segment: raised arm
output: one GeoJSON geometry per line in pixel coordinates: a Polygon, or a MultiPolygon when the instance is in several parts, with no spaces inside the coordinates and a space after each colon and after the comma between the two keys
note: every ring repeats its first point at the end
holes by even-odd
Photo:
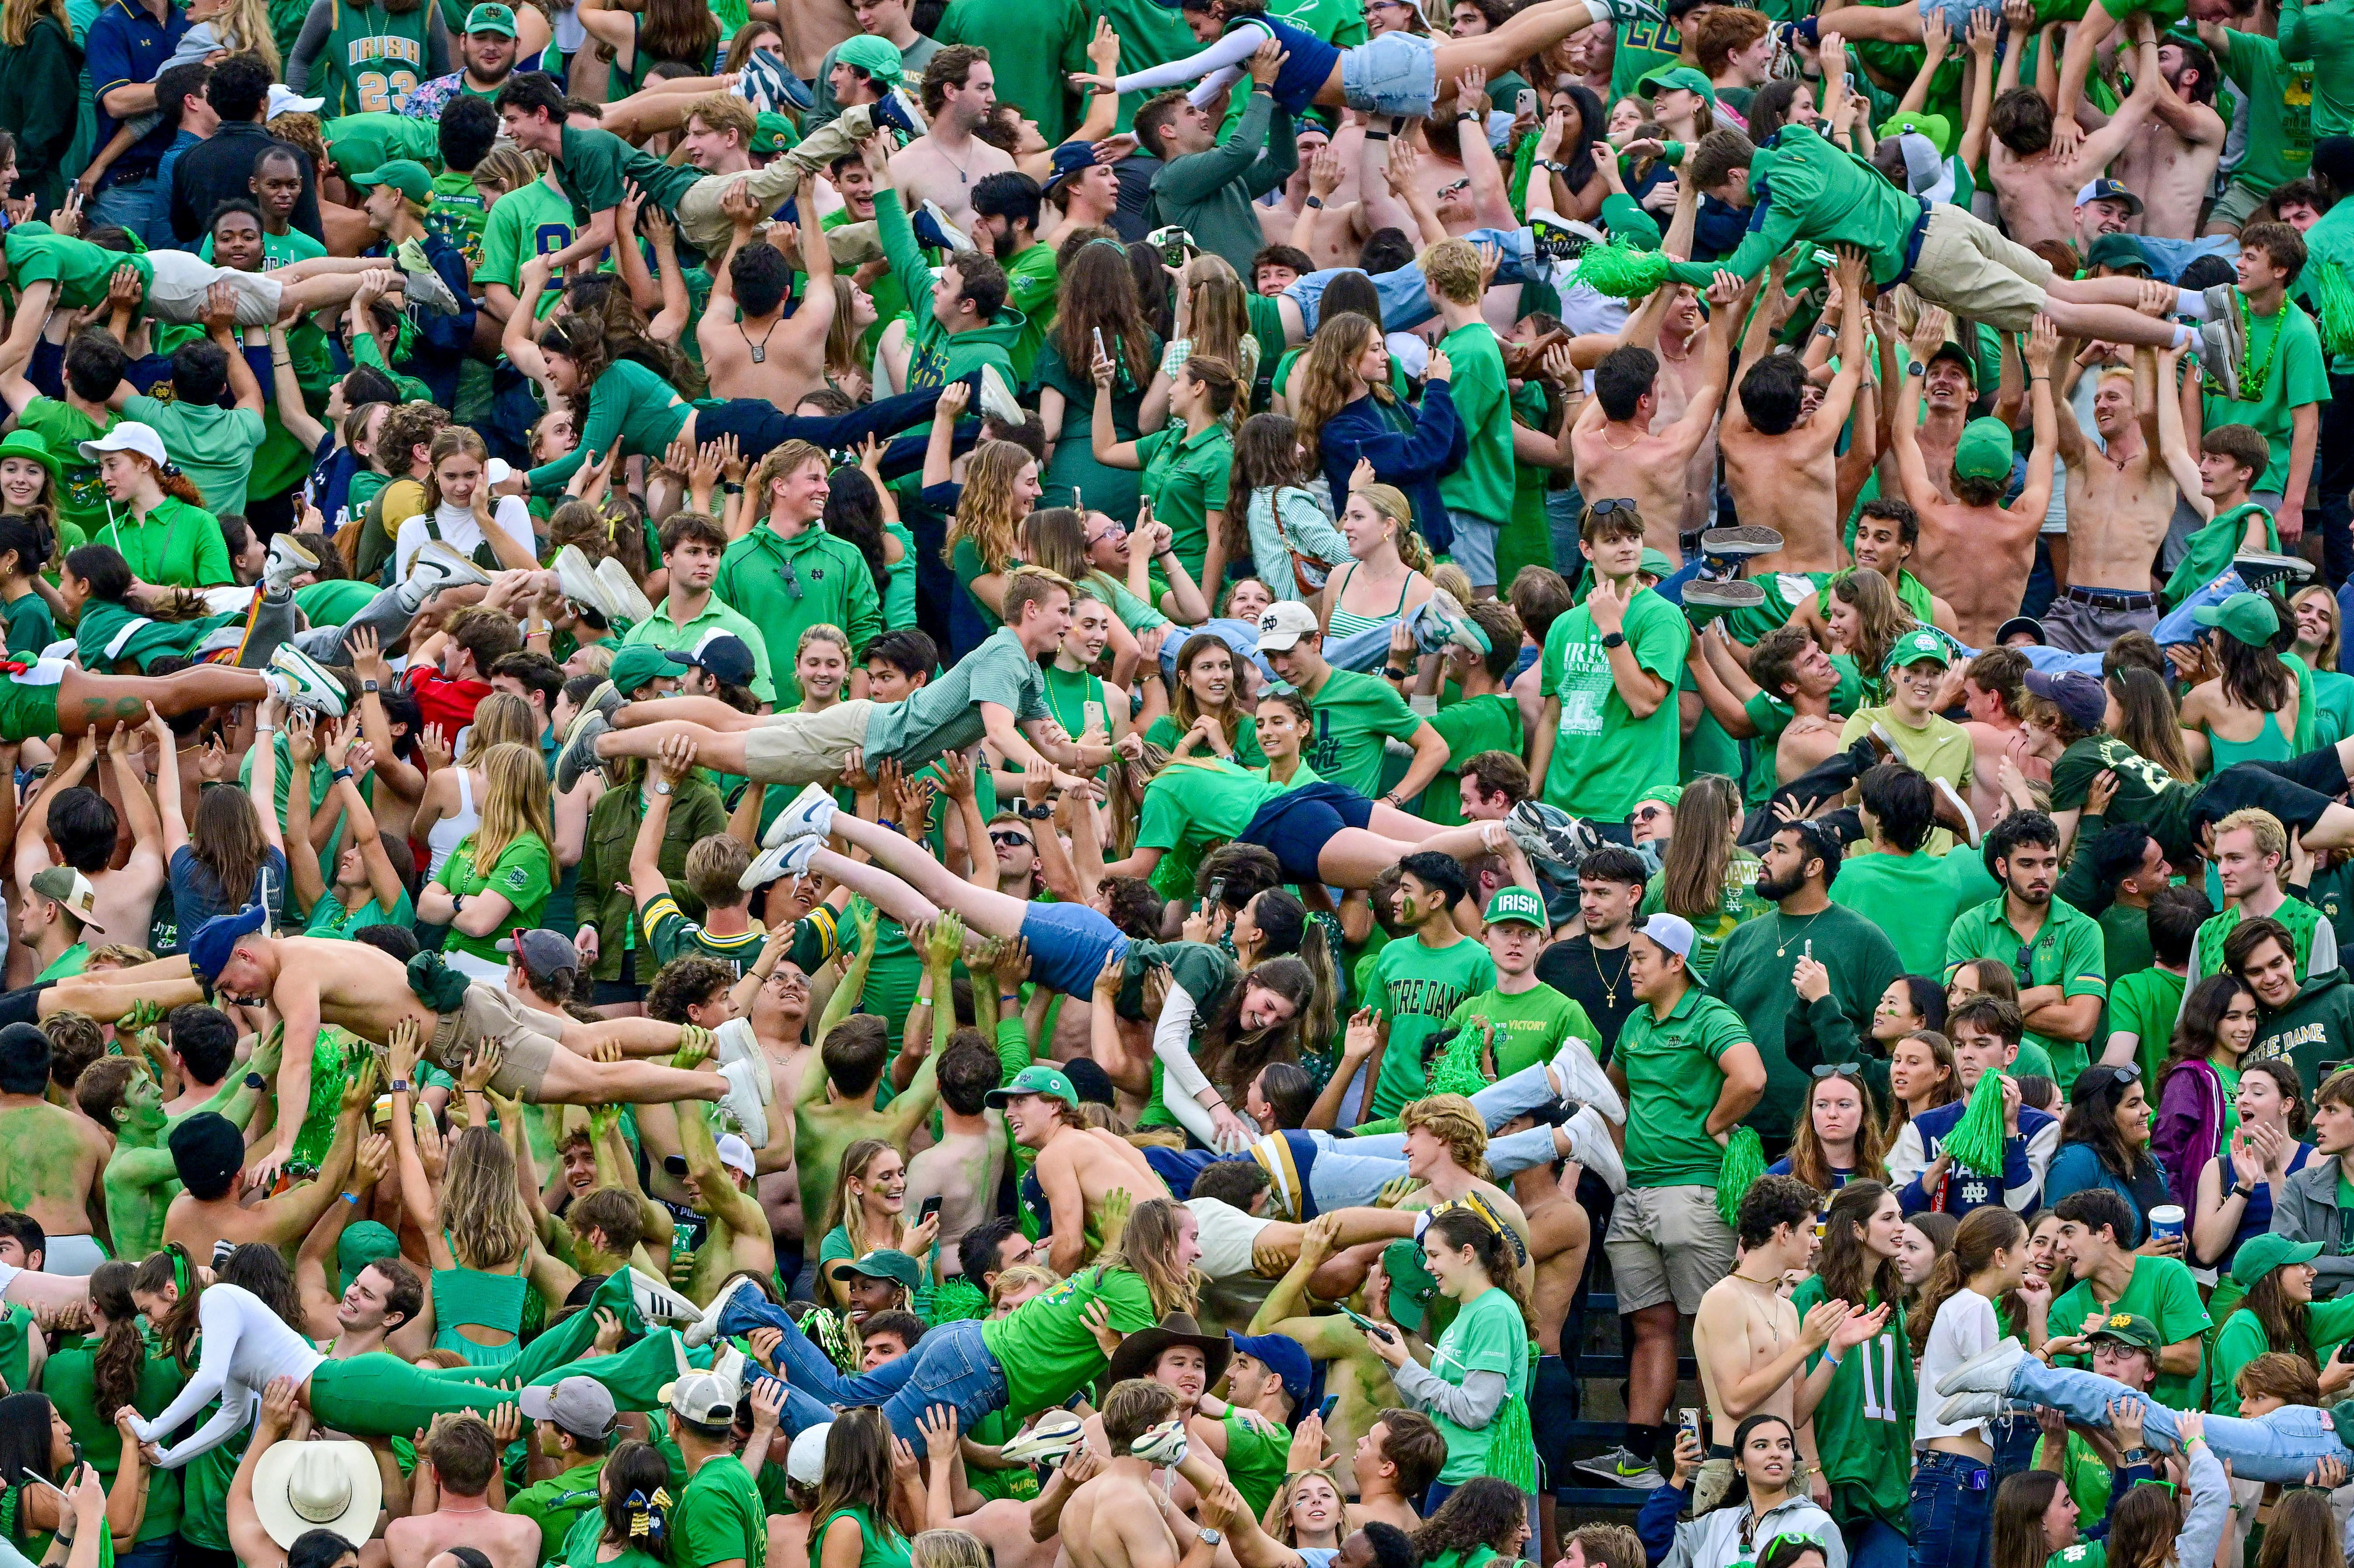
{"type": "Polygon", "coordinates": [[[2026,347],[2032,426],[2032,447],[2028,458],[2026,480],[2019,498],[2006,509],[2012,516],[2041,518],[2047,510],[2051,495],[2052,461],[2055,454],[2057,424],[2052,389],[2051,368],[2058,343],[2057,329],[2048,316],[2038,315],[2026,347]]]}

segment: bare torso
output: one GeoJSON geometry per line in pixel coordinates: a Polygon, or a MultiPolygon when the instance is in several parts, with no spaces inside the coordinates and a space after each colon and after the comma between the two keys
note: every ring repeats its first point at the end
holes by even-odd
{"type": "Polygon", "coordinates": [[[490,1509],[482,1499],[452,1499],[458,1506],[449,1510],[393,1520],[386,1531],[386,1545],[392,1568],[424,1568],[431,1560],[456,1546],[473,1546],[488,1556],[493,1568],[535,1568],[541,1542],[538,1524],[527,1517],[490,1509]]]}
{"type": "Polygon", "coordinates": [[[2152,591],[2152,574],[2176,504],[2177,488],[2168,471],[2136,441],[2134,452],[2120,465],[2112,452],[2104,452],[2086,442],[2080,461],[2067,467],[2068,578],[2071,585],[2137,592],[2152,591]]]}
{"type": "Polygon", "coordinates": [[[2032,566],[2041,517],[2018,517],[2000,506],[1971,507],[1957,502],[1942,502],[1921,514],[1919,546],[1911,567],[1923,583],[1952,605],[1957,622],[1956,634],[1967,647],[1991,647],[2000,623],[2017,611],[2032,566]]]}
{"type": "Polygon", "coordinates": [[[87,1235],[93,1230],[89,1206],[110,1152],[105,1137],[94,1124],[69,1110],[27,1099],[0,1112],[0,1146],[9,1152],[0,1162],[0,1198],[10,1210],[30,1214],[51,1235],[87,1235]]]}
{"type": "Polygon", "coordinates": [[[913,1156],[907,1165],[906,1196],[909,1213],[919,1213],[924,1200],[936,1195],[940,1198],[938,1241],[943,1257],[954,1258],[958,1243],[971,1227],[991,1216],[1003,1169],[1004,1151],[1002,1133],[948,1133],[938,1142],[913,1156]]]}
{"type": "Polygon", "coordinates": [[[1988,155],[1999,211],[2009,236],[2023,248],[2052,240],[2073,246],[2075,196],[2086,181],[2101,172],[2083,173],[2074,160],[2063,164],[2048,151],[2024,159],[2013,154],[1997,139],[1989,142],[1988,155]]]}
{"type": "Polygon", "coordinates": [[[1161,1502],[1150,1481],[1130,1472],[1133,1466],[1121,1466],[1083,1484],[1065,1507],[1058,1528],[1062,1542],[1076,1568],[1165,1568],[1177,1561],[1177,1542],[1161,1516],[1161,1502]]]}
{"type": "Polygon", "coordinates": [[[822,338],[813,347],[791,332],[786,321],[780,319],[764,330],[753,332],[739,322],[704,345],[704,363],[713,397],[758,399],[790,412],[803,397],[825,386],[822,338]],[[762,356],[757,363],[753,356],[756,346],[762,356]]]}
{"type": "Polygon", "coordinates": [[[786,56],[795,74],[806,81],[817,79],[824,53],[861,31],[852,7],[843,0],[797,0],[792,4],[776,4],[773,17],[784,39],[786,56]]]}
{"type": "Polygon", "coordinates": [[[2118,178],[2145,202],[2139,231],[2152,237],[2188,239],[2196,235],[2203,206],[2224,147],[2223,127],[2216,111],[2207,105],[2187,105],[2191,112],[2201,117],[2208,134],[2204,142],[2192,142],[2158,116],[2126,144],[2115,163],[2118,178]]]}
{"type": "Polygon", "coordinates": [[[1846,564],[1837,508],[1836,429],[1826,434],[1804,424],[1777,436],[1761,433],[1741,419],[1721,421],[1718,435],[1724,459],[1725,481],[1742,523],[1776,528],[1786,541],[1782,550],[1751,558],[1747,576],[1757,577],[1772,572],[1835,571],[1846,564]]]}
{"type": "MultiPolygon", "coordinates": [[[[1681,419],[1694,397],[1702,391],[1707,371],[1697,347],[1698,334],[1677,343],[1671,332],[1662,331],[1659,346],[1659,376],[1656,384],[1659,408],[1653,421],[1655,429],[1681,419]]],[[[1702,439],[1684,468],[1682,508],[1678,524],[1680,533],[1702,528],[1712,516],[1716,485],[1717,433],[1714,428],[1702,439]]],[[[1681,559],[1679,550],[1667,547],[1670,560],[1681,559]]]]}
{"type": "Polygon", "coordinates": [[[961,145],[952,148],[937,136],[928,135],[907,144],[889,158],[890,177],[911,213],[924,199],[935,201],[953,224],[969,228],[972,220],[971,195],[973,186],[988,175],[1013,170],[1012,154],[967,136],[961,145]]]}
{"type": "MultiPolygon", "coordinates": [[[[1600,499],[1614,497],[1632,499],[1644,521],[1645,546],[1663,551],[1673,561],[1681,558],[1681,537],[1688,503],[1684,467],[1672,461],[1667,443],[1659,437],[1624,426],[1605,423],[1573,431],[1573,457],[1579,491],[1588,505],[1600,499]]],[[[1655,416],[1654,429],[1670,422],[1655,416]]]]}
{"type": "MultiPolygon", "coordinates": [[[[1801,1328],[1796,1308],[1776,1290],[1733,1275],[1710,1288],[1694,1320],[1693,1342],[1712,1424],[1712,1443],[1731,1444],[1737,1422],[1726,1415],[1725,1392],[1719,1385],[1729,1377],[1744,1375],[1783,1353],[1796,1340],[1801,1328]]],[[[1750,1412],[1774,1414],[1788,1420],[1795,1416],[1795,1384],[1786,1380],[1750,1412]]]]}

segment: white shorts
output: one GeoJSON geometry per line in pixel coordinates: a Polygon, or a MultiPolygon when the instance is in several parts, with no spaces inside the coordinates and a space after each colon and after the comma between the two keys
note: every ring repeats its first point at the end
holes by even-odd
{"type": "Polygon", "coordinates": [[[161,249],[146,253],[154,273],[145,299],[150,315],[178,325],[201,323],[208,291],[215,282],[227,281],[237,291],[236,324],[240,327],[265,327],[275,323],[280,314],[283,286],[270,274],[237,271],[202,262],[190,253],[161,249]]]}
{"type": "Polygon", "coordinates": [[[50,1234],[46,1239],[44,1272],[55,1275],[86,1277],[110,1258],[95,1236],[88,1234],[62,1235],[50,1234]]]}

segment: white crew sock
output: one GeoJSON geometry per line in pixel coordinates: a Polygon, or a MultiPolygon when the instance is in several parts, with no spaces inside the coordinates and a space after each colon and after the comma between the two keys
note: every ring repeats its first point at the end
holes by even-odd
{"type": "Polygon", "coordinates": [[[2196,349],[2200,344],[2200,337],[2197,329],[2185,325],[2178,325],[2173,347],[2179,349],[2196,349]]]}
{"type": "Polygon", "coordinates": [[[2174,313],[2195,321],[2207,320],[2208,313],[2202,290],[2179,289],[2174,313]]]}

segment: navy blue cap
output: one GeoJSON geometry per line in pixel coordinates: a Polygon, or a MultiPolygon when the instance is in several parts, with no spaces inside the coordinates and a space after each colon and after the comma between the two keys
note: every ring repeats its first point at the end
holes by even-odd
{"type": "Polygon", "coordinates": [[[748,643],[732,633],[716,632],[708,637],[695,650],[669,650],[666,658],[678,664],[702,668],[725,685],[749,686],[756,674],[756,663],[748,643]]]}
{"type": "Polygon", "coordinates": [[[217,976],[241,938],[262,928],[267,923],[267,907],[258,902],[232,913],[217,916],[201,926],[188,944],[187,951],[193,969],[208,983],[217,976]]]}
{"type": "Polygon", "coordinates": [[[1296,1405],[1305,1400],[1313,1372],[1310,1356],[1296,1340],[1281,1334],[1247,1336],[1229,1331],[1228,1337],[1235,1351],[1248,1355],[1263,1362],[1278,1374],[1288,1394],[1296,1405]]]}
{"type": "Polygon", "coordinates": [[[1082,173],[1096,164],[1093,144],[1086,142],[1068,142],[1056,146],[1052,153],[1052,171],[1041,188],[1050,190],[1061,181],[1082,173]]]}

